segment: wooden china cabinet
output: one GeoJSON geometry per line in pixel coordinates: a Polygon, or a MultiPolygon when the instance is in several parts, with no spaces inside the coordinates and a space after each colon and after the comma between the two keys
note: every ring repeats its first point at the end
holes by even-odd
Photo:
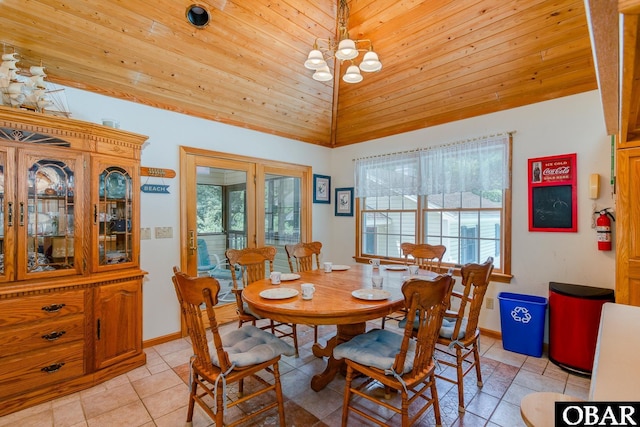
{"type": "Polygon", "coordinates": [[[142,281],[145,274],[139,267],[139,173],[141,148],[147,137],[91,123],[0,106],[0,416],[59,396],[90,387],[145,363],[145,355],[142,350],[142,281]]]}

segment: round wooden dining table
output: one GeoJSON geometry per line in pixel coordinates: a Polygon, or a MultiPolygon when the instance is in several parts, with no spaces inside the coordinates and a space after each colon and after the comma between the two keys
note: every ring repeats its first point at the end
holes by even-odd
{"type": "MultiPolygon", "coordinates": [[[[311,388],[316,391],[323,389],[343,366],[345,362],[333,358],[333,350],[335,346],[365,332],[366,322],[393,313],[404,306],[404,299],[400,287],[408,275],[408,270],[398,266],[381,266],[378,270],[369,265],[350,265],[347,269],[325,273],[323,269],[299,273],[300,279],[285,281],[278,285],[272,285],[268,278],[250,284],[243,290],[242,297],[256,314],[280,322],[315,325],[337,325],[337,334],[330,339],[324,347],[317,343],[311,348],[316,357],[328,357],[327,366],[323,372],[314,376],[311,382],[311,388]],[[372,289],[372,275],[379,275],[383,277],[383,289],[389,292],[389,298],[377,300],[368,300],[366,291],[357,292],[360,298],[355,297],[352,293],[363,289],[372,289]],[[296,295],[280,299],[264,298],[260,293],[272,289],[290,289],[298,291],[296,295]],[[311,300],[302,299],[301,287],[302,283],[313,283],[315,291],[311,300]]],[[[421,271],[422,277],[428,278],[430,273],[421,271]]]]}

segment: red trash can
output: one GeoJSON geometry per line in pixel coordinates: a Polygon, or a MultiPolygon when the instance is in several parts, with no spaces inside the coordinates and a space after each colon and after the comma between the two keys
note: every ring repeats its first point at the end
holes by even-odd
{"type": "Polygon", "coordinates": [[[602,305],[607,302],[614,302],[614,291],[609,289],[553,282],[549,282],[549,359],[557,365],[565,369],[588,375],[592,372],[602,305]]]}

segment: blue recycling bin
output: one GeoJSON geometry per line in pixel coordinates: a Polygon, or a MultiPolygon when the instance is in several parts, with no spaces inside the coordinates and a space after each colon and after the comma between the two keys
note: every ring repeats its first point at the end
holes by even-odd
{"type": "Polygon", "coordinates": [[[500,315],[502,335],[502,341],[504,349],[511,351],[536,357],[541,357],[543,352],[543,346],[545,323],[545,319],[547,304],[547,298],[535,296],[503,292],[498,295],[500,310],[500,315]]]}

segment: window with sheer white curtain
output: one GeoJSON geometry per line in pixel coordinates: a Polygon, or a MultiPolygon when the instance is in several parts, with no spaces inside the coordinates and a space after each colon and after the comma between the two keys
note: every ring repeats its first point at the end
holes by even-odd
{"type": "Polygon", "coordinates": [[[511,133],[497,135],[398,153],[355,159],[355,195],[358,199],[358,237],[357,258],[378,257],[393,259],[401,259],[400,246],[402,242],[441,244],[446,245],[445,264],[454,266],[474,262],[482,262],[489,256],[493,256],[497,272],[510,274],[509,248],[510,244],[511,182],[511,133]]]}

